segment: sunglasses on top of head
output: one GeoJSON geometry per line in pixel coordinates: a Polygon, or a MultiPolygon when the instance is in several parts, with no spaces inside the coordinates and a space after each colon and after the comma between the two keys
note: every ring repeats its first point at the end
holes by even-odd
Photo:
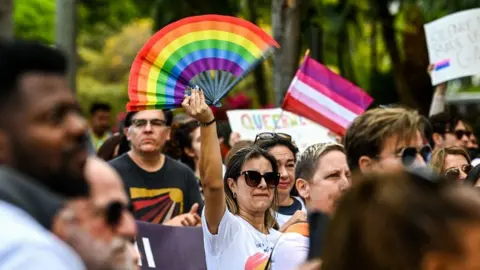
{"type": "Polygon", "coordinates": [[[267,172],[263,175],[257,171],[249,170],[248,170],[241,173],[240,172],[240,176],[244,176],[246,184],[251,187],[258,187],[260,184],[263,178],[269,188],[274,188],[279,185],[280,178],[280,174],[275,172],[267,172]]]}
{"type": "Polygon", "coordinates": [[[116,201],[109,203],[106,207],[99,209],[98,210],[98,214],[103,215],[104,219],[105,217],[105,222],[113,229],[115,229],[120,225],[124,211],[128,211],[128,212],[133,214],[134,211],[132,203],[127,205],[123,203],[118,201],[116,201]]]}
{"type": "Polygon", "coordinates": [[[465,173],[467,175],[472,171],[473,167],[472,165],[466,164],[468,165],[464,165],[460,168],[450,168],[446,170],[444,174],[445,174],[446,178],[453,181],[459,180],[460,178],[461,171],[465,173]]]}
{"type": "Polygon", "coordinates": [[[254,143],[255,143],[258,141],[267,140],[271,140],[277,138],[283,138],[288,140],[291,141],[292,139],[291,135],[284,133],[265,132],[264,132],[256,135],[254,143]]]}
{"type": "Polygon", "coordinates": [[[414,147],[406,147],[401,149],[397,155],[397,156],[401,157],[402,161],[402,163],[406,166],[411,166],[414,162],[418,153],[422,157],[425,162],[428,162],[429,157],[432,151],[431,147],[429,145],[425,145],[419,149],[414,147]]]}

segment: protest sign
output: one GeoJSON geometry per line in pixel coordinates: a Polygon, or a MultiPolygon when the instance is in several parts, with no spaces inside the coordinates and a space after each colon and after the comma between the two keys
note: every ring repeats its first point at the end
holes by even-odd
{"type": "Polygon", "coordinates": [[[139,264],[142,270],[162,269],[177,270],[206,270],[205,254],[203,244],[203,236],[201,227],[179,227],[167,226],[137,221],[138,230],[138,234],[136,238],[135,247],[139,252],[141,256],[139,264]]]}
{"type": "Polygon", "coordinates": [[[424,25],[430,62],[435,65],[432,75],[432,84],[434,85],[454,79],[467,76],[475,75],[480,73],[480,8],[477,8],[452,14],[424,25]]]}
{"type": "Polygon", "coordinates": [[[227,111],[229,122],[233,132],[237,132],[241,135],[241,139],[254,140],[257,134],[263,132],[280,132],[290,134],[299,148],[302,151],[310,145],[317,143],[335,141],[332,137],[329,136],[329,130],[307,119],[292,113],[285,111],[279,108],[273,109],[243,110],[235,110],[227,111]]]}

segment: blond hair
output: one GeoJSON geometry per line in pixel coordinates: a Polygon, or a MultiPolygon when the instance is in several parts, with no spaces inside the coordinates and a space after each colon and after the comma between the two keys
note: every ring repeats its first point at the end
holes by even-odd
{"type": "Polygon", "coordinates": [[[345,153],[344,147],[342,145],[335,143],[319,143],[310,146],[300,155],[296,163],[295,168],[295,179],[301,178],[306,180],[311,181],[317,169],[320,158],[326,154],[331,151],[339,151],[345,153]]]}
{"type": "Polygon", "coordinates": [[[354,170],[358,168],[358,162],[361,156],[367,156],[373,158],[381,153],[385,140],[393,136],[397,136],[397,141],[410,141],[414,139],[419,131],[423,134],[424,124],[421,117],[417,111],[411,110],[404,108],[398,107],[396,108],[378,108],[370,110],[356,118],[348,129],[344,139],[344,144],[348,162],[350,169],[354,170]]]}
{"type": "Polygon", "coordinates": [[[468,153],[464,148],[456,146],[452,146],[454,147],[451,147],[435,149],[433,153],[432,152],[432,157],[430,161],[430,165],[433,170],[438,174],[443,174],[446,168],[444,168],[445,163],[445,159],[447,155],[460,155],[464,157],[470,165],[471,161],[470,157],[468,153]]]}

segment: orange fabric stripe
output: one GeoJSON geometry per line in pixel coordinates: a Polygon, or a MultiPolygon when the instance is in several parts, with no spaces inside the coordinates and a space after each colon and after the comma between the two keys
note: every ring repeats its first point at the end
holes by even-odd
{"type": "Polygon", "coordinates": [[[288,229],[284,232],[286,233],[291,232],[298,233],[306,237],[309,237],[309,224],[305,222],[301,222],[303,223],[297,223],[288,227],[288,229]]]}

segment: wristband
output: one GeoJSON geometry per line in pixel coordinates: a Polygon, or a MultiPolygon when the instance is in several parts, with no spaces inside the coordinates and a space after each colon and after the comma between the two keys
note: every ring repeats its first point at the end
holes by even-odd
{"type": "Polygon", "coordinates": [[[214,117],[212,121],[211,119],[211,121],[207,123],[203,123],[199,122],[197,123],[202,127],[207,127],[214,123],[216,120],[214,117]]]}

